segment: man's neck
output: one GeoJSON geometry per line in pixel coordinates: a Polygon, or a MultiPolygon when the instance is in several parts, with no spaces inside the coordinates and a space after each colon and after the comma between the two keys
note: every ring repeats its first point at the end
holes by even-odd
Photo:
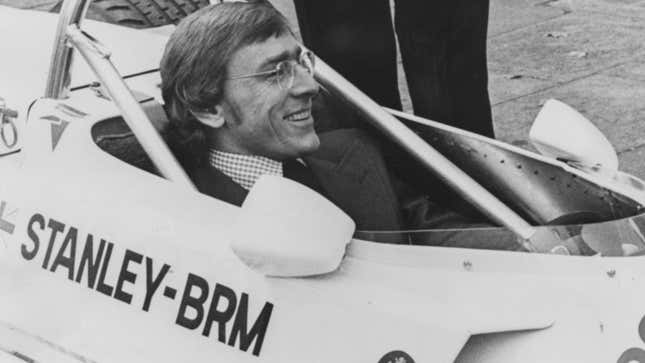
{"type": "Polygon", "coordinates": [[[249,155],[227,152],[215,149],[209,149],[209,159],[210,165],[214,167],[229,177],[238,184],[247,190],[250,189],[260,176],[267,174],[282,176],[283,174],[282,163],[269,158],[255,155],[249,155]]]}

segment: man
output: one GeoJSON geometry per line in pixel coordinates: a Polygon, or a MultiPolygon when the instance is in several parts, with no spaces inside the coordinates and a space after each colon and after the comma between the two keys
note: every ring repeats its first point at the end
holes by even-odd
{"type": "Polygon", "coordinates": [[[162,92],[172,122],[168,133],[169,143],[190,173],[199,191],[240,206],[255,181],[262,174],[282,175],[307,185],[327,197],[355,220],[358,229],[395,230],[402,228],[401,209],[381,155],[368,137],[356,131],[339,130],[319,135],[315,131],[311,110],[312,100],[320,90],[313,77],[314,57],[297,42],[284,17],[268,4],[231,2],[214,5],[201,9],[183,20],[169,40],[161,64],[162,92]]]}

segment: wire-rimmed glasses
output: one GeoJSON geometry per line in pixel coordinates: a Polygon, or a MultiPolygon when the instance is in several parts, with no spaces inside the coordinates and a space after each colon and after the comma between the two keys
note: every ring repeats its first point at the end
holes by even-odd
{"type": "Polygon", "coordinates": [[[292,87],[295,79],[296,66],[300,64],[308,74],[313,76],[315,59],[314,53],[302,47],[297,59],[284,60],[276,64],[276,66],[273,70],[229,77],[226,80],[231,80],[255,77],[264,76],[269,80],[275,80],[282,90],[287,90],[292,87]]]}

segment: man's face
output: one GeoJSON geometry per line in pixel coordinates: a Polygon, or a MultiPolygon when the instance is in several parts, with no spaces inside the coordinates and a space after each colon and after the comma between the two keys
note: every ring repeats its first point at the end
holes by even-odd
{"type": "MultiPolygon", "coordinates": [[[[217,147],[224,151],[265,156],[277,160],[281,160],[298,157],[316,150],[320,143],[314,129],[314,123],[311,113],[312,98],[318,93],[318,87],[312,76],[301,65],[295,65],[295,76],[292,86],[286,89],[280,87],[273,76],[262,76],[225,80],[223,96],[220,104],[225,123],[217,132],[217,147]]],[[[277,37],[272,37],[263,42],[252,44],[241,48],[233,54],[228,64],[228,75],[233,76],[272,71],[281,60],[297,60],[300,53],[300,46],[290,34],[277,37]]]]}

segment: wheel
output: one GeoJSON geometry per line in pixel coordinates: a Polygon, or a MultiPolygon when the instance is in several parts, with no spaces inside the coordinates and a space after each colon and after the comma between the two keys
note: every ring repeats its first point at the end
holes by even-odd
{"type": "MultiPolygon", "coordinates": [[[[87,17],[91,19],[137,28],[144,28],[153,27],[171,24],[175,24],[181,19],[191,13],[205,6],[209,5],[209,0],[93,0],[88,10],[87,17]]],[[[62,4],[61,0],[50,10],[53,12],[58,12],[62,4]]]]}

